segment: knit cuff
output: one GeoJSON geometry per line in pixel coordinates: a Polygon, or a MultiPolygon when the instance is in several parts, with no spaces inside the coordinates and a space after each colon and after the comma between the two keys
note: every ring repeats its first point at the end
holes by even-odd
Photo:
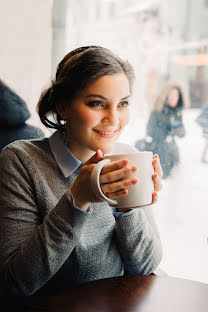
{"type": "Polygon", "coordinates": [[[59,227],[59,229],[67,234],[78,236],[76,237],[79,238],[83,225],[89,216],[91,214],[85,212],[80,209],[76,209],[69,201],[65,193],[61,198],[56,206],[53,210],[51,214],[51,219],[55,218],[55,222],[57,227],[59,227]]]}
{"type": "Polygon", "coordinates": [[[128,233],[132,235],[134,235],[134,233],[138,233],[143,227],[143,225],[146,221],[144,214],[144,211],[140,208],[135,208],[133,213],[130,214],[129,212],[125,214],[124,213],[122,217],[115,217],[116,221],[116,228],[120,235],[124,235],[124,236],[128,233]]]}
{"type": "Polygon", "coordinates": [[[80,210],[84,212],[88,212],[87,213],[91,211],[92,209],[91,205],[89,205],[86,211],[84,211],[81,209],[76,205],[72,194],[70,188],[66,191],[66,192],[65,194],[67,198],[71,204],[74,208],[80,210]]]}

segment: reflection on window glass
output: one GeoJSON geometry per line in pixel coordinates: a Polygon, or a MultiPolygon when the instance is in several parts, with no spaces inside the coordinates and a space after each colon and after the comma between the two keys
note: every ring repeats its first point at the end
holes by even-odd
{"type": "Polygon", "coordinates": [[[208,1],[153,0],[149,1],[111,0],[84,0],[76,1],[68,0],[66,23],[66,51],[71,50],[76,47],[90,44],[101,45],[111,49],[122,57],[126,58],[133,64],[136,74],[136,78],[132,109],[132,120],[119,140],[133,144],[140,143],[139,149],[151,149],[159,154],[164,166],[164,186],[157,203],[154,207],[155,216],[159,225],[164,248],[164,254],[161,266],[168,274],[178,277],[188,278],[208,283],[208,246],[207,242],[208,232],[207,222],[208,218],[207,200],[208,154],[208,114],[205,108],[208,103],[208,24],[207,14],[208,1]]]}

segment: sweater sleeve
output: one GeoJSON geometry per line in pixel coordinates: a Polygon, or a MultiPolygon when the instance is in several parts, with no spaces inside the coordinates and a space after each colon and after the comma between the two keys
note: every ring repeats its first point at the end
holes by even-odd
{"type": "MultiPolygon", "coordinates": [[[[152,273],[159,264],[161,260],[162,254],[162,249],[161,244],[160,237],[157,225],[154,218],[153,210],[151,205],[143,208],[134,209],[129,212],[125,213],[113,213],[116,221],[116,237],[118,244],[120,253],[124,263],[125,268],[125,272],[130,275],[148,274],[152,273]]],[[[138,149],[127,144],[119,144],[116,151],[122,150],[126,152],[134,152],[138,149]]],[[[155,119],[153,118],[154,113],[151,118],[155,119]]]]}
{"type": "Polygon", "coordinates": [[[133,214],[126,216],[116,217],[116,228],[117,240],[119,248],[120,253],[124,263],[125,271],[128,275],[147,275],[152,273],[159,264],[161,260],[162,254],[162,249],[160,240],[159,235],[154,225],[148,217],[148,213],[147,215],[142,208],[137,208],[133,214]]]}
{"type": "Polygon", "coordinates": [[[1,285],[17,295],[31,295],[43,286],[61,267],[72,252],[81,234],[83,225],[90,214],[73,207],[68,200],[65,193],[61,198],[56,205],[46,217],[41,216],[42,207],[39,207],[37,203],[37,193],[32,180],[21,159],[11,149],[7,148],[0,154],[0,170],[1,174],[0,187],[0,269],[1,285]]]}

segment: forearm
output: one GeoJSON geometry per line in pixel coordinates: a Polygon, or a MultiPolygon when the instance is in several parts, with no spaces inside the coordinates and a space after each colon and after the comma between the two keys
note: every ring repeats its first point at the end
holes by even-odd
{"type": "MultiPolygon", "coordinates": [[[[50,176],[48,176],[48,170],[44,171],[45,177],[40,169],[43,164],[36,166],[35,160],[18,155],[18,151],[8,147],[0,156],[0,169],[1,173],[0,188],[0,273],[3,286],[8,289],[19,295],[30,295],[43,286],[58,271],[74,249],[81,235],[83,225],[89,214],[73,207],[69,200],[63,194],[70,186],[61,180],[57,171],[50,165],[50,176]]],[[[44,167],[48,164],[44,162],[44,167]]]]}
{"type": "Polygon", "coordinates": [[[83,224],[87,218],[86,213],[70,207],[70,203],[64,195],[50,214],[44,218],[42,224],[35,224],[29,220],[18,220],[18,225],[16,220],[8,219],[1,224],[0,237],[1,247],[0,256],[1,272],[4,277],[4,285],[14,293],[20,295],[31,295],[43,286],[48,280],[52,278],[61,267],[72,252],[77,243],[81,234],[83,224]]]}
{"type": "Polygon", "coordinates": [[[161,244],[159,237],[155,232],[154,229],[148,221],[145,214],[141,209],[137,209],[134,214],[132,214],[126,217],[116,218],[116,227],[117,239],[119,248],[126,270],[130,275],[143,274],[148,274],[152,273],[159,263],[162,255],[161,244]]]}

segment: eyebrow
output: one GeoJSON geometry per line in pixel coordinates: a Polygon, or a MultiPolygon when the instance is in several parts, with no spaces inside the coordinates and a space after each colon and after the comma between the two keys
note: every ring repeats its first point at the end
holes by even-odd
{"type": "MultiPolygon", "coordinates": [[[[101,95],[97,94],[90,94],[86,96],[87,98],[91,97],[95,97],[105,100],[109,100],[107,98],[101,95]]],[[[120,100],[122,100],[128,99],[128,98],[132,95],[128,95],[124,97],[120,100]]]]}

